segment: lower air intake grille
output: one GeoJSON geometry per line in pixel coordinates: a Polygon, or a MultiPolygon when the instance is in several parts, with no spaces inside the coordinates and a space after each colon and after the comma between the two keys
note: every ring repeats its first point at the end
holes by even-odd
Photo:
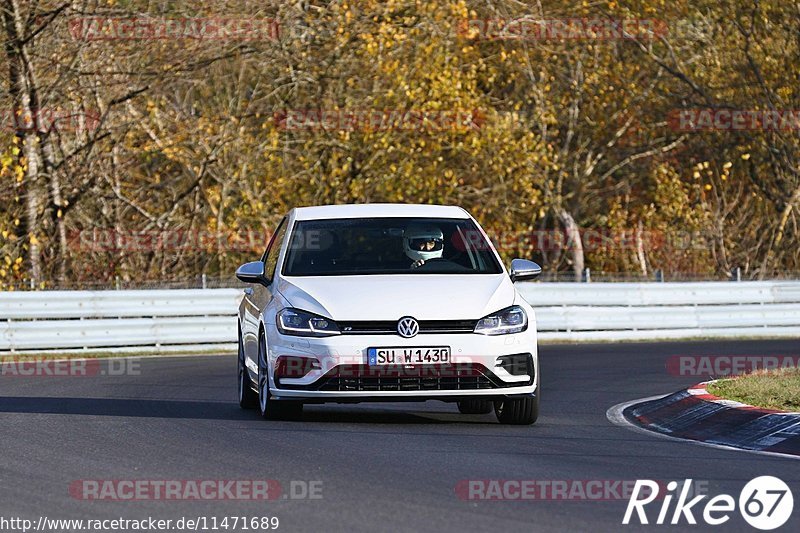
{"type": "Polygon", "coordinates": [[[486,376],[472,376],[470,377],[431,378],[412,377],[334,378],[329,379],[317,390],[326,391],[393,391],[462,390],[489,389],[495,388],[486,376]]]}
{"type": "Polygon", "coordinates": [[[481,364],[452,364],[450,365],[426,365],[410,367],[399,366],[383,367],[371,367],[367,365],[343,365],[331,370],[313,384],[303,386],[281,385],[289,389],[297,389],[327,391],[356,391],[363,392],[398,391],[431,391],[438,390],[459,391],[483,389],[494,389],[524,385],[525,383],[506,383],[499,379],[481,364]]]}

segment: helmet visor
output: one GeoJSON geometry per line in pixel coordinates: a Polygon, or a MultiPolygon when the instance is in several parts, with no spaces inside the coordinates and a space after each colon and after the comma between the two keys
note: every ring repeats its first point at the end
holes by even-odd
{"type": "Polygon", "coordinates": [[[409,239],[409,246],[412,250],[419,251],[439,251],[443,249],[443,243],[442,239],[436,238],[427,238],[424,237],[420,238],[413,238],[409,239]]]}

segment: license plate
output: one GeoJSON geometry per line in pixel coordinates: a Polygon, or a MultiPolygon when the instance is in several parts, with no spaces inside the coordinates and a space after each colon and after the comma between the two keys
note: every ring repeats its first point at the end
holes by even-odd
{"type": "Polygon", "coordinates": [[[368,366],[403,365],[439,364],[450,362],[450,347],[400,347],[396,348],[368,348],[368,366]]]}

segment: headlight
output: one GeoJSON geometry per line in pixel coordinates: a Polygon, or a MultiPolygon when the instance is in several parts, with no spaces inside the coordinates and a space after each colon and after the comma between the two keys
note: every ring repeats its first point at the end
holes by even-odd
{"type": "Polygon", "coordinates": [[[338,326],[333,320],[304,311],[291,308],[284,308],[277,314],[276,321],[279,332],[286,335],[318,337],[324,337],[341,334],[338,326]]]}
{"type": "Polygon", "coordinates": [[[479,320],[474,330],[475,333],[487,335],[501,335],[521,332],[526,330],[528,322],[526,312],[519,306],[511,306],[479,320]]]}

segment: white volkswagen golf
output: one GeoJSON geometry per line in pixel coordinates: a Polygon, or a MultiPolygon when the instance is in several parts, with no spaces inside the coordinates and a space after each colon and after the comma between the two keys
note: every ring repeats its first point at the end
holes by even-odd
{"type": "Polygon", "coordinates": [[[250,285],[244,292],[239,311],[238,391],[242,408],[258,407],[264,418],[295,418],[302,414],[303,404],[330,402],[415,401],[437,400],[456,402],[461,413],[484,414],[494,410],[501,424],[533,424],[539,412],[539,369],[534,311],[514,288],[513,281],[535,278],[542,270],[536,263],[515,258],[508,273],[486,234],[464,208],[449,206],[389,204],[367,204],[295,208],[281,221],[261,259],[241,266],[236,277],[250,285]]]}

